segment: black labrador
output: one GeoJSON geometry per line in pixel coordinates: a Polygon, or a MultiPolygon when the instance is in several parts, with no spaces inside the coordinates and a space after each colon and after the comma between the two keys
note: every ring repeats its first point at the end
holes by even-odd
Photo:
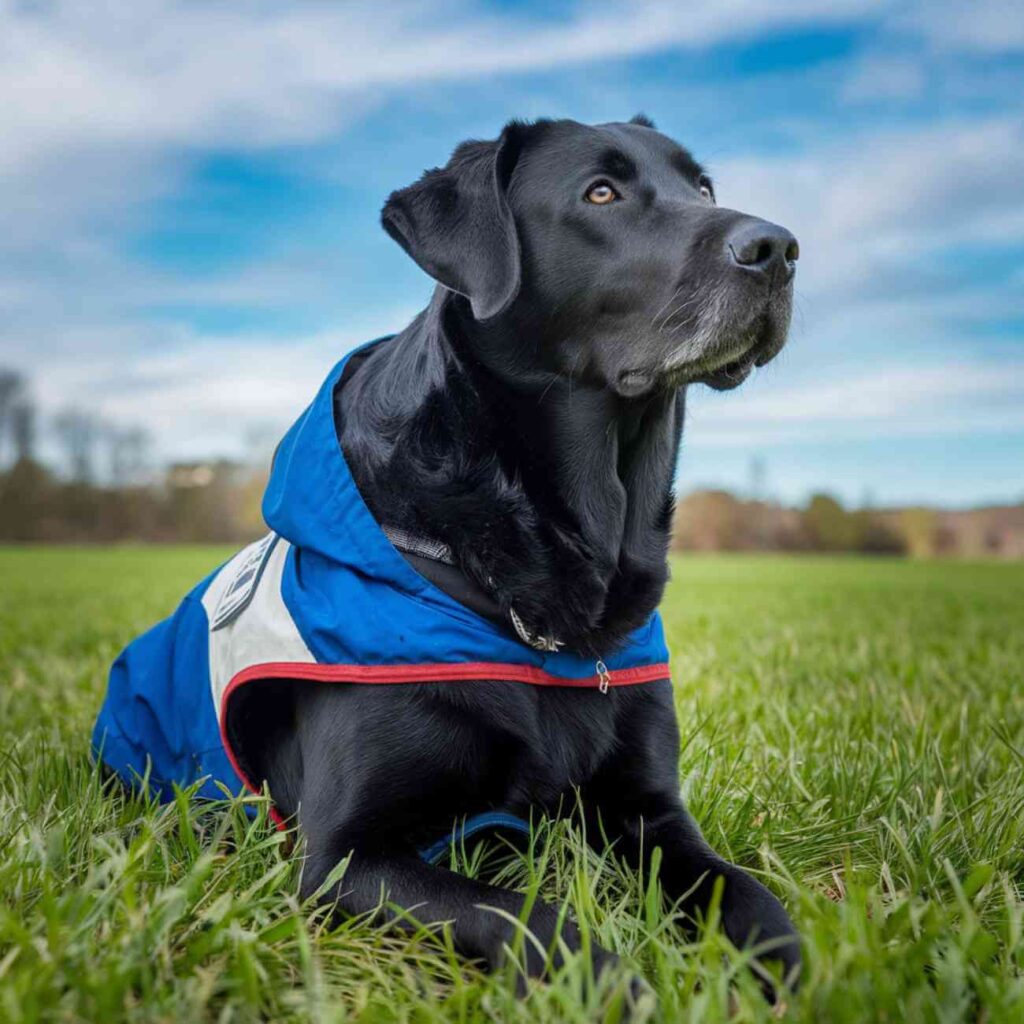
{"type": "MultiPolygon", "coordinates": [[[[600,658],[649,617],[662,598],[686,387],[697,382],[730,389],[781,350],[790,320],[797,241],[785,228],[717,205],[711,180],[687,151],[640,118],[590,127],[570,121],[511,122],[496,140],[460,144],[447,164],[391,195],[381,214],[384,228],[439,285],[428,308],[398,335],[351,360],[335,398],[339,440],[363,496],[379,523],[448,546],[454,565],[408,550],[414,568],[465,605],[508,628],[511,608],[530,635],[559,637],[569,649],[600,658]]],[[[458,949],[493,966],[501,962],[514,928],[491,907],[519,917],[523,896],[423,862],[416,850],[462,817],[490,809],[549,816],[582,801],[589,839],[613,841],[615,851],[638,869],[661,848],[660,879],[667,897],[692,912],[707,905],[717,879],[723,879],[722,921],[734,944],[769,943],[792,983],[799,972],[799,946],[792,923],[774,894],[711,848],[679,799],[679,737],[670,680],[603,692],[492,681],[389,687],[282,685],[262,736],[263,763],[255,766],[285,816],[296,815],[307,842],[302,894],[315,893],[341,858],[352,855],[343,879],[323,897],[344,913],[361,914],[379,906],[382,894],[424,922],[449,922],[458,949]]],[[[554,939],[558,914],[542,902],[529,912],[528,926],[546,948],[554,939]]],[[[528,974],[543,974],[544,960],[528,945],[528,974]]],[[[578,948],[579,934],[570,922],[560,933],[570,948],[578,948]]],[[[595,948],[595,968],[613,958],[595,948]]]]}

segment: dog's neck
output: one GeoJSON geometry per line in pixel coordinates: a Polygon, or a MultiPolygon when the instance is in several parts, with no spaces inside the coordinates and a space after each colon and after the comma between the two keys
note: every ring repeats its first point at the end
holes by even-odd
{"type": "Polygon", "coordinates": [[[358,487],[378,521],[446,543],[459,566],[507,612],[512,606],[531,631],[558,638],[571,649],[598,656],[610,652],[658,606],[667,576],[666,560],[672,505],[672,480],[682,420],[682,393],[660,394],[640,403],[548,373],[516,371],[532,364],[515,356],[524,340],[509,323],[478,324],[451,294],[440,289],[428,309],[389,343],[374,349],[346,384],[339,399],[339,435],[358,487]]]}

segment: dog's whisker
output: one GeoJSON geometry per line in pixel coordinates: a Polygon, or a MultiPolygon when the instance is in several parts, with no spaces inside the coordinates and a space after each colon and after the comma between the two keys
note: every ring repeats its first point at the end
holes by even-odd
{"type": "Polygon", "coordinates": [[[659,330],[663,330],[667,327],[671,320],[685,310],[694,306],[699,306],[704,300],[702,296],[696,295],[691,298],[684,301],[670,311],[662,320],[659,330]]]}
{"type": "MultiPolygon", "coordinates": [[[[659,331],[664,330],[672,319],[687,308],[696,304],[698,305],[704,301],[703,297],[699,296],[694,297],[682,303],[671,311],[663,320],[659,327],[659,331]]],[[[678,328],[670,328],[671,332],[678,328]]]]}
{"type": "Polygon", "coordinates": [[[671,305],[682,289],[683,285],[681,282],[673,291],[669,298],[651,318],[651,325],[653,328],[661,314],[667,307],[671,305]]]}

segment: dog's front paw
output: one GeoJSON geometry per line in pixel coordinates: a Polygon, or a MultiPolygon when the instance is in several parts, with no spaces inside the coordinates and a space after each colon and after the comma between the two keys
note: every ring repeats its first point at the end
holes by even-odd
{"type": "MultiPolygon", "coordinates": [[[[490,969],[505,967],[513,960],[516,966],[516,990],[520,997],[527,995],[530,980],[548,979],[566,965],[566,954],[572,956],[581,952],[583,945],[578,928],[572,921],[563,921],[560,927],[552,921],[543,920],[545,926],[527,934],[511,932],[504,935],[499,947],[487,958],[490,969]]],[[[617,955],[591,941],[590,948],[590,966],[593,979],[598,979],[606,972],[616,970],[620,961],[617,955]]],[[[642,989],[638,988],[635,993],[631,989],[630,994],[638,997],[642,989]]]]}
{"type": "Polygon", "coordinates": [[[738,867],[730,865],[723,873],[725,884],[722,896],[721,913],[725,933],[733,944],[740,948],[750,947],[756,950],[757,963],[754,968],[766,997],[774,1003],[778,997],[777,985],[778,969],[771,973],[763,968],[770,963],[781,964],[781,979],[788,989],[794,992],[798,986],[801,967],[801,955],[799,937],[787,913],[778,899],[762,884],[738,867]]]}

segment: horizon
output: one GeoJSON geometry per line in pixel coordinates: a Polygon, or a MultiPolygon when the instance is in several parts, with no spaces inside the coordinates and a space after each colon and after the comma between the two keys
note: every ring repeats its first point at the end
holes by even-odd
{"type": "MultiPolygon", "coordinates": [[[[741,0],[720,9],[685,12],[670,2],[635,3],[596,17],[583,4],[417,3],[232,7],[145,0],[126,9],[104,4],[85,13],[66,3],[0,6],[0,367],[20,371],[48,420],[67,407],[86,408],[119,427],[145,426],[159,463],[244,455],[255,436],[280,436],[308,402],[334,362],[362,340],[400,330],[426,302],[434,285],[379,228],[379,210],[389,192],[412,181],[468,137],[494,137],[509,118],[568,117],[587,122],[625,120],[642,111],[708,166],[721,203],[784,224],[801,240],[794,324],[783,354],[734,393],[691,388],[677,493],[715,487],[746,494],[759,459],[762,492],[785,504],[802,504],[813,491],[835,494],[845,505],[975,507],[1024,501],[1024,17],[1006,3],[912,5],[848,0],[827,6],[741,0]]],[[[47,434],[42,451],[53,462],[56,442],[47,434]]]]}

